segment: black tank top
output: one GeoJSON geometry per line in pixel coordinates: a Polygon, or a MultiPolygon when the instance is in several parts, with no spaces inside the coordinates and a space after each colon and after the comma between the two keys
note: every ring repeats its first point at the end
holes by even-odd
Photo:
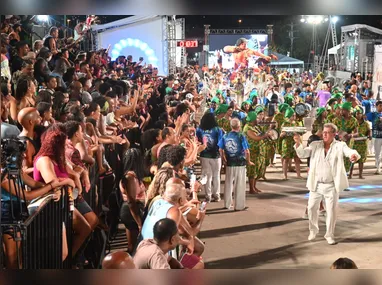
{"type": "Polygon", "coordinates": [[[43,45],[46,47],[50,50],[50,47],[49,42],[52,37],[53,39],[53,37],[49,35],[45,40],[43,45]]]}
{"type": "Polygon", "coordinates": [[[19,139],[25,141],[29,141],[33,146],[35,150],[35,152],[33,156],[33,160],[35,156],[39,151],[41,146],[40,147],[39,143],[32,139],[26,136],[19,136],[19,139]]]}

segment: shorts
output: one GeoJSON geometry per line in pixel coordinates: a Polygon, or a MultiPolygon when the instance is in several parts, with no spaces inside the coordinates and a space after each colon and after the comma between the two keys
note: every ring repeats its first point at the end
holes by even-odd
{"type": "Polygon", "coordinates": [[[25,211],[27,210],[24,202],[21,202],[21,209],[20,207],[20,203],[17,201],[12,201],[13,207],[13,216],[12,214],[11,201],[7,200],[9,201],[1,201],[1,223],[3,224],[12,223],[16,223],[14,222],[25,220],[25,217],[29,215],[25,211]],[[22,215],[21,211],[24,211],[24,215],[22,215]],[[14,217],[15,219],[12,218],[14,217]]]}
{"type": "Polygon", "coordinates": [[[196,255],[190,255],[186,253],[185,253],[181,259],[180,262],[183,266],[183,267],[187,269],[191,269],[195,267],[200,261],[200,257],[196,255]]]}
{"type": "MultiPolygon", "coordinates": [[[[124,202],[121,208],[120,213],[120,218],[122,222],[128,230],[139,230],[138,226],[134,218],[131,213],[130,208],[127,202],[124,202]]],[[[139,210],[139,214],[143,222],[144,204],[138,201],[137,203],[139,210]]]]}
{"type": "Polygon", "coordinates": [[[88,213],[93,211],[86,201],[83,198],[79,198],[77,204],[76,209],[77,207],[77,209],[83,216],[88,213]]]}

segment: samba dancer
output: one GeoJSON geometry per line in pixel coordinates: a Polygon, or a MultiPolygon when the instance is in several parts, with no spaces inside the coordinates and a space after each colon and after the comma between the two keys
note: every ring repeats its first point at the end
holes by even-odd
{"type": "MultiPolygon", "coordinates": [[[[353,148],[354,142],[355,141],[351,139],[357,136],[359,124],[356,118],[352,116],[351,111],[352,107],[352,103],[348,102],[346,102],[342,104],[341,117],[338,117],[333,120],[333,122],[337,127],[340,133],[340,139],[345,142],[351,148],[353,148]]],[[[350,164],[349,160],[345,160],[345,167],[346,171],[350,171],[350,164]]]]}
{"type": "MultiPolygon", "coordinates": [[[[265,159],[265,168],[261,177],[264,180],[268,180],[265,176],[267,167],[272,164],[274,156],[275,156],[276,148],[276,140],[266,139],[262,141],[262,146],[265,159]]],[[[259,128],[263,134],[267,134],[268,132],[276,127],[276,123],[271,123],[272,119],[271,117],[266,118],[266,109],[260,108],[256,108],[256,112],[258,115],[258,120],[259,128]]]]}
{"type": "Polygon", "coordinates": [[[322,138],[322,134],[323,128],[326,123],[328,123],[327,118],[327,112],[325,108],[323,107],[321,107],[316,110],[316,118],[313,123],[312,126],[312,135],[316,135],[321,138],[322,138]]]}
{"type": "Polygon", "coordinates": [[[262,192],[256,187],[256,183],[258,179],[264,176],[265,168],[265,156],[263,144],[263,140],[269,138],[268,134],[262,134],[261,130],[257,125],[257,120],[261,120],[263,117],[263,112],[250,111],[246,119],[247,123],[244,127],[243,132],[247,139],[249,145],[250,155],[250,160],[254,165],[247,165],[247,176],[249,180],[250,194],[257,194],[262,192]]]}
{"type": "MultiPolygon", "coordinates": [[[[283,167],[284,180],[288,180],[287,176],[289,163],[293,158],[295,163],[296,168],[297,178],[302,179],[301,175],[300,166],[300,161],[296,154],[296,153],[293,147],[294,143],[293,136],[289,135],[285,132],[281,132],[280,138],[282,139],[282,145],[281,156],[283,159],[282,167],[283,167]]],[[[293,108],[288,108],[285,112],[285,117],[286,119],[282,126],[282,127],[293,127],[297,126],[295,119],[295,112],[293,108]]]]}
{"type": "Polygon", "coordinates": [[[217,116],[217,122],[219,127],[226,133],[230,132],[231,130],[230,121],[232,118],[233,109],[232,106],[225,104],[220,104],[218,108],[215,113],[217,116]]]}
{"type": "MultiPolygon", "coordinates": [[[[364,120],[364,115],[363,110],[361,107],[357,107],[354,111],[354,115],[358,122],[359,127],[358,128],[358,137],[366,138],[364,139],[360,140],[356,140],[355,139],[353,148],[359,153],[361,157],[358,161],[359,169],[359,179],[364,179],[363,175],[362,177],[364,165],[365,161],[366,162],[368,150],[368,143],[367,139],[371,140],[371,130],[369,125],[367,121],[364,120]]],[[[349,179],[351,179],[353,173],[354,165],[352,164],[350,168],[349,179]]]]}
{"type": "MultiPolygon", "coordinates": [[[[285,121],[285,111],[289,108],[288,104],[284,103],[285,104],[280,104],[278,107],[278,112],[274,117],[273,121],[276,122],[276,130],[280,135],[281,131],[281,128],[283,124],[285,121]]],[[[276,153],[281,155],[282,151],[282,140],[283,139],[279,138],[276,143],[276,153]]],[[[283,161],[282,157],[281,160],[283,161]]]]}

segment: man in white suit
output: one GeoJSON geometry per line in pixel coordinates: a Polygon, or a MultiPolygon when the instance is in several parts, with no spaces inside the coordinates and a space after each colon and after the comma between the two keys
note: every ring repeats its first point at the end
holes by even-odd
{"type": "Polygon", "coordinates": [[[310,233],[308,240],[310,241],[314,240],[319,231],[318,223],[319,207],[321,200],[324,198],[327,213],[326,220],[326,231],[325,238],[330,245],[335,244],[334,234],[337,212],[337,208],[339,197],[339,193],[349,187],[346,171],[344,165],[344,156],[350,159],[353,164],[361,158],[357,151],[349,148],[346,143],[335,140],[335,136],[337,132],[337,127],[333,124],[329,123],[324,125],[323,136],[323,141],[312,142],[308,147],[303,147],[301,138],[298,134],[294,136],[295,145],[294,147],[299,158],[306,158],[310,157],[310,168],[307,183],[307,187],[310,192],[308,204],[309,227],[310,233]]]}

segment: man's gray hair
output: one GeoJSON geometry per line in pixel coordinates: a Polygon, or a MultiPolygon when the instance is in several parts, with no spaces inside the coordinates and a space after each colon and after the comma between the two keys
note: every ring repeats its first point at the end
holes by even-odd
{"type": "Polygon", "coordinates": [[[183,192],[185,189],[183,185],[179,184],[170,184],[166,183],[166,188],[164,193],[163,196],[164,199],[173,203],[177,203],[182,196],[183,192]]]}
{"type": "Polygon", "coordinates": [[[231,128],[237,130],[239,127],[240,129],[240,120],[236,118],[232,119],[230,122],[231,128]]]}
{"type": "Polygon", "coordinates": [[[326,123],[325,125],[324,123],[324,128],[331,128],[333,133],[337,133],[338,129],[336,125],[332,123],[326,123]]]}

